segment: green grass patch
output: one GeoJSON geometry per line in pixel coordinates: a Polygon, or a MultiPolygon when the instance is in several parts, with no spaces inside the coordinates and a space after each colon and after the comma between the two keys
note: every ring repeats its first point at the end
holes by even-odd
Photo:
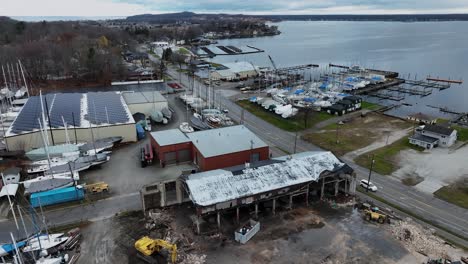
{"type": "Polygon", "coordinates": [[[465,182],[458,182],[441,188],[435,192],[434,191],[434,195],[438,198],[454,204],[464,208],[468,210],[468,180],[465,180],[465,182]]]}
{"type": "Polygon", "coordinates": [[[459,126],[452,126],[452,128],[457,130],[458,136],[458,140],[460,141],[464,141],[464,142],[468,141],[468,128],[466,128],[459,126]]]}
{"type": "Polygon", "coordinates": [[[399,168],[398,164],[395,158],[400,151],[408,149],[413,149],[419,151],[423,151],[424,149],[410,144],[408,139],[409,138],[405,137],[387,146],[358,156],[355,160],[356,163],[363,167],[370,168],[372,156],[375,155],[375,162],[373,168],[373,170],[383,175],[390,175],[399,168]]]}
{"type": "Polygon", "coordinates": [[[363,117],[351,117],[342,124],[332,123],[317,131],[305,135],[303,138],[308,141],[323,148],[331,151],[340,156],[352,151],[363,148],[371,144],[377,140],[384,138],[386,135],[381,132],[383,130],[398,130],[410,127],[409,123],[401,120],[375,113],[371,113],[363,117]]]}
{"type": "Polygon", "coordinates": [[[247,100],[241,100],[236,103],[249,112],[266,121],[284,130],[293,132],[302,130],[306,128],[312,128],[315,124],[334,117],[324,112],[315,112],[311,111],[308,115],[307,120],[307,126],[305,123],[305,113],[299,112],[295,117],[287,119],[282,118],[281,116],[267,110],[255,103],[253,103],[247,100]]]}
{"type": "Polygon", "coordinates": [[[189,55],[190,53],[190,51],[183,47],[181,47],[178,49],[178,53],[184,55],[189,55]]]}
{"type": "Polygon", "coordinates": [[[188,73],[191,72],[187,69],[177,69],[177,72],[184,73],[188,73]]]}
{"type": "Polygon", "coordinates": [[[362,101],[361,106],[362,109],[371,110],[373,111],[376,110],[380,109],[382,106],[378,104],[370,103],[371,102],[362,101]]]}
{"type": "Polygon", "coordinates": [[[341,156],[349,152],[365,147],[373,142],[376,136],[375,134],[371,132],[365,137],[361,135],[349,133],[344,129],[344,125],[330,124],[332,125],[327,126],[325,130],[321,132],[307,134],[302,137],[303,139],[312,143],[324,149],[330,150],[336,155],[341,156]]]}
{"type": "Polygon", "coordinates": [[[210,65],[215,68],[218,68],[224,66],[222,64],[218,64],[218,63],[211,62],[210,65]]]}

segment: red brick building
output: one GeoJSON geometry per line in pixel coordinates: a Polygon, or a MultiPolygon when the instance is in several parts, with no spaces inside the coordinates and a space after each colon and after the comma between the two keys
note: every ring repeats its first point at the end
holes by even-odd
{"type": "Polygon", "coordinates": [[[211,170],[244,164],[244,163],[265,160],[269,159],[269,146],[243,125],[208,130],[185,134],[177,129],[161,131],[151,133],[151,143],[155,153],[156,158],[162,166],[175,163],[190,161],[198,165],[201,171],[211,170]]]}

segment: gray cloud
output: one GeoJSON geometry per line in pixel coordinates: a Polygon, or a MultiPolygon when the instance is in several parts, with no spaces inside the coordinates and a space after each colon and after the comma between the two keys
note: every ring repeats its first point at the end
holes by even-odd
{"type": "Polygon", "coordinates": [[[377,0],[288,0],[186,0],[114,0],[118,2],[126,2],[140,5],[146,10],[150,12],[171,12],[187,10],[197,12],[218,12],[241,13],[319,13],[323,12],[328,13],[354,13],[352,12],[361,13],[369,12],[380,13],[392,13],[392,11],[398,13],[406,12],[415,13],[421,13],[426,12],[433,13],[456,12],[465,12],[468,8],[468,0],[462,0],[377,0]]]}

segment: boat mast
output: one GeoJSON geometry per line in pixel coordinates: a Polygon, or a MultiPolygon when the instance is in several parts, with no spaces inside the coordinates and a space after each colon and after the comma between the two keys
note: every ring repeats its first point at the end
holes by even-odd
{"type": "Polygon", "coordinates": [[[46,134],[47,133],[43,131],[43,128],[39,118],[38,117],[39,127],[40,125],[41,136],[44,146],[44,147],[46,154],[48,162],[49,169],[52,175],[52,179],[54,177],[52,168],[51,163],[48,147],[47,143],[46,143],[44,134],[46,134]]]}
{"type": "Polygon", "coordinates": [[[22,75],[23,80],[26,90],[27,97],[29,98],[29,96],[30,96],[28,87],[26,79],[24,74],[24,70],[22,66],[22,64],[20,60],[18,60],[22,75]]]}
{"type": "MultiPolygon", "coordinates": [[[[39,95],[41,103],[42,119],[43,119],[44,129],[47,129],[45,128],[46,124],[45,126],[46,123],[44,111],[44,107],[42,97],[42,92],[40,89],[40,93],[39,95]]],[[[48,136],[46,132],[45,134],[45,138],[44,136],[45,142],[45,144],[48,145],[49,143],[48,136]]]]}
{"type": "Polygon", "coordinates": [[[13,235],[10,231],[10,237],[11,235],[12,242],[14,246],[15,252],[16,250],[16,255],[15,260],[17,257],[17,259],[19,263],[19,264],[23,264],[21,256],[20,256],[18,248],[13,235]]]}
{"type": "MultiPolygon", "coordinates": [[[[3,77],[4,81],[5,87],[7,91],[5,94],[5,98],[8,100],[6,100],[7,106],[8,109],[8,102],[9,100],[8,95],[9,87],[8,82],[6,76],[5,70],[3,64],[2,66],[3,77]]],[[[7,65],[8,67],[8,64],[7,65]]]]}
{"type": "Polygon", "coordinates": [[[70,144],[70,140],[67,128],[67,123],[65,121],[63,116],[61,116],[65,131],[65,138],[66,144],[70,144]]]}

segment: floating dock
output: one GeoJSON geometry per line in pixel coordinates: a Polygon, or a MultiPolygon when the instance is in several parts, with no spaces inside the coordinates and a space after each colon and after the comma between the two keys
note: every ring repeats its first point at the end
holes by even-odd
{"type": "Polygon", "coordinates": [[[405,99],[405,97],[400,95],[396,95],[388,93],[374,92],[376,93],[371,93],[368,95],[382,99],[390,100],[395,101],[401,101],[405,99]]]}
{"type": "Polygon", "coordinates": [[[354,94],[359,95],[363,94],[367,94],[371,95],[371,93],[386,89],[390,87],[397,86],[406,82],[404,81],[406,80],[397,78],[392,80],[391,80],[384,83],[374,84],[370,84],[363,88],[354,91],[354,94]]]}
{"type": "Polygon", "coordinates": [[[392,91],[414,95],[419,95],[423,97],[432,94],[432,89],[429,89],[429,90],[425,88],[423,89],[414,88],[410,88],[399,86],[395,86],[387,89],[387,90],[392,91]]]}
{"type": "Polygon", "coordinates": [[[410,84],[408,85],[419,86],[429,88],[434,88],[442,90],[449,88],[450,88],[450,84],[442,84],[435,82],[430,82],[422,80],[405,80],[405,83],[410,84]]]}

